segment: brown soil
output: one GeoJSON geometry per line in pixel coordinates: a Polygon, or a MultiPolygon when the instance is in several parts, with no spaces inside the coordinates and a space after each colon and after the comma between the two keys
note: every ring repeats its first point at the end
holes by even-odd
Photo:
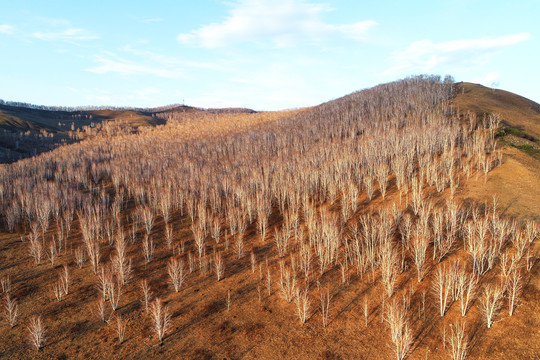
{"type": "MultiPolygon", "coordinates": [[[[363,277],[351,272],[349,284],[342,284],[338,265],[321,278],[322,286],[328,286],[332,295],[329,326],[323,329],[318,298],[312,295],[312,315],[303,326],[298,319],[294,302],[289,304],[280,297],[278,289],[279,261],[271,235],[263,243],[251,224],[247,229],[245,238],[246,254],[239,260],[231,249],[225,252],[225,278],[218,283],[213,272],[204,276],[199,271],[189,274],[187,284],[176,294],[167,282],[166,262],[170,255],[164,240],[164,225],[160,217],[151,232],[157,248],[153,258],[147,266],[141,256],[140,233],[136,243],[129,246],[129,255],[134,261],[132,279],[125,288],[117,312],[129,321],[126,338],[122,345],[118,343],[112,321],[108,324],[101,321],[95,313],[95,304],[98,298],[96,279],[88,262],[80,270],[74,262],[73,251],[81,243],[79,230],[75,225],[69,240],[72,244],[54,265],[46,259],[36,266],[28,254],[27,242],[22,242],[19,234],[0,233],[0,275],[11,275],[13,286],[12,295],[19,300],[20,321],[13,329],[3,322],[0,326],[0,357],[7,359],[174,359],[395,359],[387,323],[381,322],[381,296],[383,292],[379,272],[375,272],[375,283],[367,273],[363,277]],[[155,293],[160,294],[172,313],[172,325],[161,346],[152,331],[150,320],[140,301],[139,279],[147,279],[155,293]],[[26,327],[30,315],[41,314],[46,326],[47,340],[43,349],[38,352],[28,344],[26,327]],[[71,291],[60,303],[53,296],[52,285],[62,264],[68,264],[71,272],[71,291]],[[266,260],[272,272],[272,286],[270,296],[259,276],[259,263],[266,278],[266,260]],[[251,270],[250,251],[255,253],[258,265],[254,274],[251,270]],[[364,298],[368,301],[369,315],[366,327],[363,314],[364,298]],[[227,291],[231,293],[231,307],[227,310],[227,291]]],[[[477,298],[465,318],[467,331],[473,338],[470,347],[470,359],[540,359],[540,267],[537,263],[526,276],[524,294],[513,317],[507,316],[506,300],[493,328],[487,329],[479,311],[477,298]]],[[[514,148],[504,148],[503,165],[490,172],[485,184],[483,174],[475,175],[460,184],[456,199],[491,204],[493,195],[497,197],[500,210],[507,215],[519,217],[540,217],[540,168],[538,160],[514,148]]],[[[458,302],[452,304],[447,314],[441,318],[429,284],[433,271],[419,284],[413,268],[399,275],[398,290],[415,289],[410,308],[414,311],[412,326],[415,339],[410,359],[447,359],[449,352],[443,345],[443,336],[449,334],[450,325],[461,318],[458,302]],[[426,292],[426,308],[422,309],[421,294],[426,292]]],[[[188,218],[176,213],[172,220],[176,242],[186,241],[186,249],[194,251],[188,218]]],[[[361,212],[402,203],[394,184],[383,202],[378,194],[369,204],[361,197],[361,212]]],[[[512,116],[511,110],[505,117],[540,137],[540,121],[534,124],[512,116]]],[[[429,192],[434,203],[449,196],[449,189],[440,194],[429,192]]],[[[104,244],[102,258],[108,259],[113,247],[104,244]]],[[[279,220],[275,215],[270,220],[269,235],[273,232],[272,225],[279,220]]],[[[494,275],[482,281],[495,283],[499,279],[494,275]]],[[[207,239],[209,254],[214,246],[213,240],[207,239]]],[[[458,96],[460,107],[468,104],[458,96]]],[[[108,306],[107,310],[111,318],[115,315],[108,306]]],[[[224,249],[224,240],[216,247],[224,249]]],[[[462,257],[457,251],[452,258],[462,257]]]]}

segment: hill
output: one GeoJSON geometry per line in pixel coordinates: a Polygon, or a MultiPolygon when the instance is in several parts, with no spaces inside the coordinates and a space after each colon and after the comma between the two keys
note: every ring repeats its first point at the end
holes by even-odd
{"type": "Polygon", "coordinates": [[[526,98],[504,90],[489,88],[478,84],[467,83],[458,84],[459,89],[454,101],[461,111],[471,111],[479,115],[499,113],[504,124],[510,127],[524,131],[537,139],[540,139],[540,105],[526,98]]]}
{"type": "Polygon", "coordinates": [[[535,153],[519,147],[514,138],[534,142],[523,128],[524,138],[511,131],[513,112],[509,111],[501,128],[497,114],[455,105],[462,85],[434,76],[418,76],[377,86],[313,107],[289,111],[261,113],[162,110],[166,124],[124,131],[109,123],[80,141],[2,167],[0,173],[0,276],[3,292],[4,320],[0,326],[0,357],[12,359],[38,358],[327,359],[365,358],[376,359],[508,359],[535,358],[540,351],[540,304],[539,228],[534,190],[538,183],[535,153]],[[28,337],[46,331],[46,340],[28,337]]]}
{"type": "Polygon", "coordinates": [[[539,155],[540,123],[540,105],[521,96],[499,89],[492,89],[481,85],[469,83],[459,83],[457,95],[453,101],[462,113],[471,112],[476,113],[480,119],[489,114],[500,114],[502,122],[498,138],[498,143],[503,155],[503,162],[501,166],[493,170],[485,185],[482,178],[467,183],[464,187],[462,196],[486,203],[492,202],[495,195],[504,212],[518,217],[532,216],[540,220],[540,194],[537,190],[540,183],[540,159],[539,155]]]}
{"type": "Polygon", "coordinates": [[[183,105],[176,105],[150,109],[63,109],[59,107],[47,107],[28,104],[8,103],[0,102],[0,163],[11,162],[48,151],[60,146],[77,142],[89,136],[94,136],[101,131],[104,125],[111,131],[110,127],[115,127],[114,132],[132,132],[141,127],[155,126],[165,124],[167,120],[179,114],[192,112],[225,113],[253,113],[253,110],[237,108],[211,109],[201,109],[183,105]]]}

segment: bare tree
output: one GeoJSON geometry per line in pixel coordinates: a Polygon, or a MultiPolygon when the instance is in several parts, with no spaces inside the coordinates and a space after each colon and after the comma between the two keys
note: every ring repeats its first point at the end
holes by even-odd
{"type": "Polygon", "coordinates": [[[289,233],[287,229],[284,226],[280,231],[276,229],[274,235],[274,237],[279,256],[282,258],[284,257],[288,248],[289,233]]]}
{"type": "Polygon", "coordinates": [[[198,225],[193,224],[192,229],[195,242],[197,246],[198,254],[200,259],[202,255],[205,248],[205,236],[202,230],[198,225]]]}
{"type": "Polygon", "coordinates": [[[387,241],[381,245],[380,254],[379,252],[382,280],[386,292],[386,296],[389,298],[393,295],[395,287],[395,282],[397,277],[398,265],[398,257],[395,248],[390,241],[387,241]]]}
{"type": "Polygon", "coordinates": [[[118,337],[119,343],[122,344],[124,340],[126,332],[127,326],[127,320],[123,319],[121,315],[117,313],[116,317],[115,326],[115,330],[118,337]]]}
{"type": "Polygon", "coordinates": [[[145,234],[142,244],[143,246],[143,254],[147,265],[150,262],[153,256],[155,248],[152,238],[147,234],[145,234]]]}
{"type": "Polygon", "coordinates": [[[266,211],[264,210],[259,210],[257,216],[257,230],[259,233],[261,237],[262,241],[265,241],[268,224],[268,215],[266,211]]]}
{"type": "Polygon", "coordinates": [[[109,302],[114,312],[118,309],[121,296],[123,293],[122,285],[121,281],[117,278],[113,276],[108,277],[109,283],[107,286],[109,302]]]}
{"type": "Polygon", "coordinates": [[[512,316],[517,305],[518,301],[522,288],[522,278],[519,270],[516,269],[509,275],[508,280],[508,295],[509,316],[512,316]]]}
{"type": "Polygon", "coordinates": [[[421,282],[424,276],[424,266],[426,259],[426,253],[428,245],[428,240],[423,234],[419,234],[413,238],[412,242],[412,246],[414,257],[415,264],[417,269],[417,274],[418,282],[421,282]]]}
{"type": "Polygon", "coordinates": [[[405,358],[410,351],[413,340],[412,333],[406,317],[406,308],[399,302],[395,299],[387,306],[385,318],[390,327],[391,333],[391,338],[393,343],[396,356],[396,359],[401,360],[405,358]]]}
{"type": "Polygon", "coordinates": [[[453,360],[463,360],[466,358],[468,350],[468,343],[465,332],[465,324],[462,320],[454,324],[450,324],[451,329],[449,342],[450,344],[449,351],[450,349],[450,354],[453,360]]]}
{"type": "Polygon", "coordinates": [[[165,227],[165,234],[167,246],[169,250],[172,250],[173,244],[173,225],[167,223],[165,227]]]}
{"type": "Polygon", "coordinates": [[[63,291],[64,295],[68,295],[69,291],[70,278],[69,274],[69,270],[67,264],[64,264],[61,271],[60,270],[59,278],[59,282],[63,291]]]}
{"type": "Polygon", "coordinates": [[[16,299],[12,298],[9,293],[6,293],[4,299],[4,309],[3,313],[4,317],[11,327],[13,327],[16,325],[17,321],[19,315],[18,306],[16,299]]]}
{"type": "Polygon", "coordinates": [[[323,324],[323,327],[327,327],[329,318],[330,298],[330,293],[328,288],[324,288],[324,289],[319,288],[320,306],[322,320],[323,324]]]}
{"type": "Polygon", "coordinates": [[[253,251],[252,250],[250,257],[252,272],[253,273],[255,273],[257,267],[257,263],[255,255],[253,251]]]}
{"type": "Polygon", "coordinates": [[[41,260],[43,256],[43,245],[41,241],[38,236],[31,235],[29,238],[29,251],[36,264],[40,264],[41,260]]]}
{"type": "Polygon", "coordinates": [[[309,316],[311,300],[308,293],[308,288],[301,289],[297,286],[296,293],[296,300],[297,312],[301,322],[303,324],[305,323],[309,316]]]}
{"type": "Polygon", "coordinates": [[[450,296],[452,289],[452,281],[450,277],[449,273],[444,265],[442,267],[438,267],[432,284],[433,290],[437,297],[439,302],[440,316],[444,316],[447,310],[447,306],[450,296]]]}
{"type": "Polygon", "coordinates": [[[150,235],[154,223],[155,217],[155,215],[151,208],[147,207],[149,206],[145,206],[138,209],[140,219],[142,220],[145,227],[146,233],[148,235],[150,235]]]}
{"type": "Polygon", "coordinates": [[[365,326],[369,325],[368,324],[369,312],[368,301],[367,296],[364,297],[363,312],[365,322],[365,326]]]}
{"type": "Polygon", "coordinates": [[[158,338],[160,343],[162,342],[167,330],[169,329],[171,320],[171,315],[169,312],[168,307],[163,305],[163,301],[159,298],[156,298],[152,303],[150,309],[150,317],[151,315],[153,329],[156,334],[158,338]]]}
{"type": "Polygon", "coordinates": [[[149,312],[149,306],[152,299],[152,295],[150,287],[147,280],[145,279],[144,279],[140,281],[140,286],[142,294],[142,302],[144,306],[147,313],[149,312]]]}
{"type": "Polygon", "coordinates": [[[179,260],[173,257],[169,261],[167,266],[167,270],[170,278],[170,282],[173,286],[176,292],[178,293],[186,279],[187,275],[184,270],[184,265],[183,260],[179,260]]]}
{"type": "Polygon", "coordinates": [[[5,293],[9,293],[11,290],[11,279],[9,275],[7,275],[2,277],[0,283],[1,281],[2,292],[5,293]]]}
{"type": "Polygon", "coordinates": [[[481,299],[480,309],[484,317],[486,322],[487,328],[491,328],[497,315],[499,311],[501,306],[502,290],[489,284],[483,289],[485,290],[481,299]]]}
{"type": "Polygon", "coordinates": [[[215,240],[216,244],[218,244],[220,243],[221,231],[221,222],[219,217],[217,216],[213,218],[211,226],[211,235],[214,240],[215,240]]]}
{"type": "Polygon", "coordinates": [[[81,246],[74,250],[76,251],[74,252],[75,260],[76,262],[80,269],[81,268],[82,268],[84,264],[85,260],[85,255],[84,250],[81,246]]]}
{"type": "Polygon", "coordinates": [[[107,313],[105,300],[102,298],[100,298],[95,304],[95,309],[94,309],[97,315],[102,322],[108,322],[106,314],[107,313]]]}
{"type": "Polygon", "coordinates": [[[29,325],[28,324],[29,339],[32,345],[38,350],[40,350],[46,340],[45,334],[45,330],[43,322],[41,316],[35,316],[31,317],[29,325]]]}
{"type": "Polygon", "coordinates": [[[218,283],[223,277],[224,273],[224,268],[225,268],[223,259],[221,253],[217,252],[215,255],[215,260],[214,262],[217,279],[218,283]]]}
{"type": "Polygon", "coordinates": [[[291,270],[287,265],[286,267],[283,261],[280,264],[280,284],[279,282],[282,297],[289,303],[293,300],[295,295],[296,289],[296,278],[295,273],[291,271],[291,270]]]}

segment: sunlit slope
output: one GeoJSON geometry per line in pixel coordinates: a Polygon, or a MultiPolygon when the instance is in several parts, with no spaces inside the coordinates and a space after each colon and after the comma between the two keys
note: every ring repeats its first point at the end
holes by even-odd
{"type": "Polygon", "coordinates": [[[469,110],[478,114],[491,113],[499,113],[503,121],[513,127],[520,128],[531,135],[538,139],[540,138],[540,105],[526,98],[504,90],[490,88],[477,84],[463,82],[459,84],[458,93],[455,99],[455,104],[459,107],[461,112],[469,110]]]}
{"type": "Polygon", "coordinates": [[[454,100],[461,112],[473,111],[479,115],[487,113],[499,113],[502,120],[501,126],[505,130],[500,133],[499,146],[503,152],[503,164],[489,173],[486,184],[483,177],[472,178],[465,182],[460,197],[491,203],[495,195],[501,210],[508,214],[520,217],[527,216],[540,217],[540,161],[537,155],[538,141],[540,137],[540,105],[521,96],[502,90],[488,88],[478,84],[462,83],[458,89],[458,94],[454,100]]]}

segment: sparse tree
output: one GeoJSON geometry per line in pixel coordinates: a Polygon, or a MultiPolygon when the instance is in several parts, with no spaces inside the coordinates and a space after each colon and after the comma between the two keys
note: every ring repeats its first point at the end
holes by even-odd
{"type": "Polygon", "coordinates": [[[522,288],[522,278],[519,270],[516,269],[509,275],[508,280],[508,295],[509,316],[512,316],[517,305],[518,301],[522,288]]]}
{"type": "Polygon", "coordinates": [[[303,325],[308,318],[310,310],[310,306],[311,302],[308,292],[308,288],[300,289],[298,286],[296,289],[296,300],[297,312],[300,320],[303,325]]]}
{"type": "Polygon", "coordinates": [[[449,342],[450,344],[449,351],[450,349],[450,354],[453,360],[463,360],[466,358],[468,349],[468,343],[465,332],[465,324],[462,320],[458,322],[450,325],[451,330],[449,342]]]}
{"type": "Polygon", "coordinates": [[[142,302],[144,306],[147,313],[149,312],[149,306],[152,299],[152,295],[150,287],[147,280],[145,279],[144,279],[140,281],[140,285],[142,296],[142,302]]]}
{"type": "Polygon", "coordinates": [[[487,328],[491,328],[499,311],[501,306],[502,290],[489,284],[483,289],[485,290],[481,299],[480,309],[483,315],[486,322],[487,328]]]}
{"type": "Polygon", "coordinates": [[[32,345],[38,350],[40,350],[46,340],[45,333],[45,328],[41,316],[34,316],[31,317],[29,325],[28,324],[29,339],[32,345]]]}
{"type": "Polygon", "coordinates": [[[186,279],[187,275],[184,270],[184,265],[183,260],[179,260],[173,257],[169,261],[167,266],[167,270],[170,278],[170,283],[173,285],[175,292],[179,292],[182,286],[186,279]]]}
{"type": "Polygon", "coordinates": [[[224,274],[224,267],[225,269],[224,261],[221,254],[219,252],[215,254],[215,260],[214,262],[217,279],[218,282],[223,278],[224,274]]]}
{"type": "Polygon", "coordinates": [[[324,328],[328,325],[329,316],[330,302],[330,293],[328,288],[324,288],[324,289],[319,288],[320,306],[321,314],[323,325],[324,328]]]}
{"type": "Polygon", "coordinates": [[[160,343],[162,343],[166,333],[170,326],[171,320],[171,315],[167,306],[165,306],[160,298],[156,298],[151,304],[150,309],[150,314],[152,322],[153,329],[156,334],[158,338],[160,343]]]}
{"type": "Polygon", "coordinates": [[[19,315],[18,306],[17,302],[15,298],[11,297],[9,293],[6,293],[4,299],[4,312],[3,310],[4,317],[10,326],[10,327],[14,327],[16,325],[18,318],[19,315]]]}

